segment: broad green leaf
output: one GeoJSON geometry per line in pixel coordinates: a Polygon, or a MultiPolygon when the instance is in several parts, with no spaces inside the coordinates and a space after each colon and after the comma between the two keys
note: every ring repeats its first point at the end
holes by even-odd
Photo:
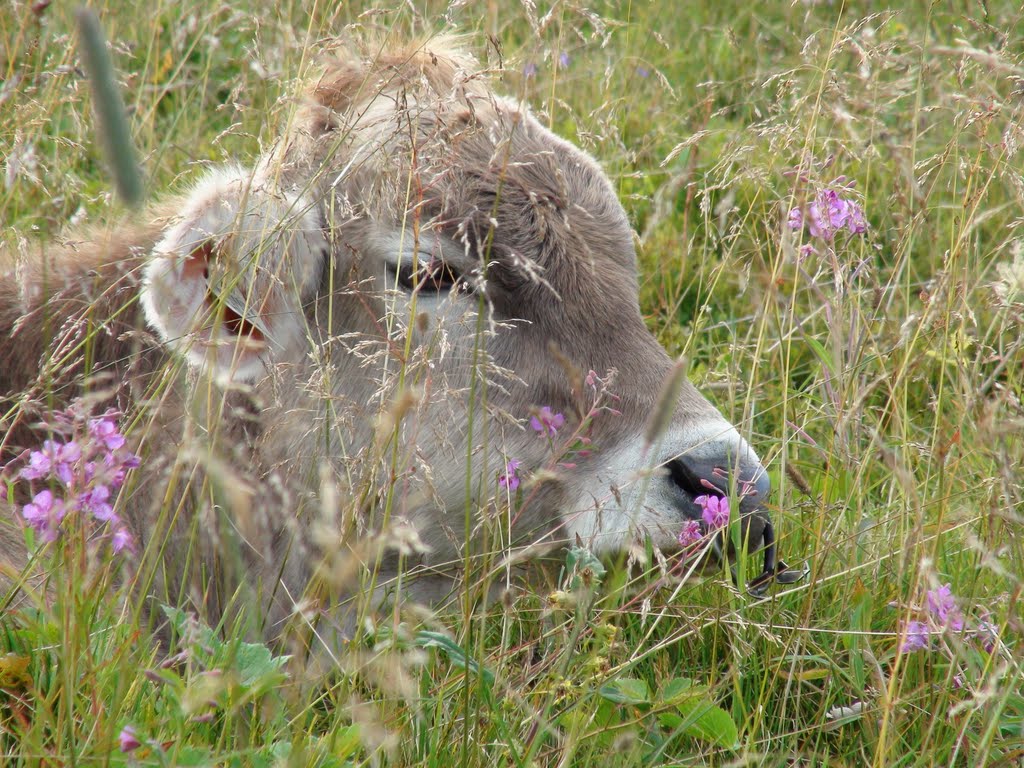
{"type": "Polygon", "coordinates": [[[330,751],[335,757],[343,759],[355,755],[357,751],[361,748],[361,743],[360,727],[355,724],[354,724],[335,730],[331,737],[330,743],[331,747],[330,751]]]}
{"type": "Polygon", "coordinates": [[[572,547],[566,557],[566,564],[567,570],[571,577],[570,587],[575,591],[584,587],[589,588],[595,587],[601,583],[606,572],[605,567],[598,557],[589,550],[583,547],[572,547]],[[585,571],[589,571],[592,576],[589,580],[585,580],[582,575],[585,571]]]}
{"type": "Polygon", "coordinates": [[[608,749],[622,733],[621,725],[624,719],[622,708],[616,704],[606,700],[601,699],[596,709],[593,713],[585,711],[584,708],[571,708],[559,716],[557,721],[565,733],[587,734],[587,741],[608,749]]]}
{"type": "Polygon", "coordinates": [[[232,756],[227,764],[232,768],[274,768],[279,765],[285,765],[291,753],[291,742],[276,742],[270,746],[255,753],[246,753],[232,756]]]}
{"type": "Polygon", "coordinates": [[[822,344],[816,339],[808,336],[804,338],[808,345],[822,364],[829,372],[832,376],[836,375],[835,365],[831,355],[826,350],[822,344]]]}
{"type": "Polygon", "coordinates": [[[193,645],[203,646],[215,651],[223,647],[223,643],[216,636],[212,629],[196,619],[192,614],[174,607],[166,605],[161,605],[162,610],[168,618],[179,640],[190,639],[193,645]]]}
{"type": "Polygon", "coordinates": [[[792,673],[783,673],[783,678],[805,682],[819,680],[824,680],[834,673],[830,668],[822,668],[821,667],[798,670],[792,673]]]}
{"type": "Polygon", "coordinates": [[[618,678],[602,686],[599,691],[600,695],[606,699],[618,704],[630,704],[634,705],[650,703],[650,692],[646,681],[633,678],[618,678]]]}
{"type": "Polygon", "coordinates": [[[185,746],[173,752],[174,760],[173,765],[182,768],[197,768],[216,765],[216,761],[210,749],[189,746],[185,746]]]}
{"type": "Polygon", "coordinates": [[[1024,738],[1024,719],[1020,716],[1001,718],[998,728],[1001,734],[1005,737],[1009,738],[1013,737],[1018,738],[1024,738]]]}
{"type": "Polygon", "coordinates": [[[671,679],[662,686],[655,702],[660,705],[673,706],[678,702],[685,699],[706,696],[708,690],[706,686],[697,686],[692,679],[680,677],[671,679]]]}
{"type": "Polygon", "coordinates": [[[284,674],[281,670],[289,656],[273,656],[269,649],[264,644],[241,643],[235,653],[235,665],[238,672],[241,685],[247,688],[254,687],[266,688],[274,685],[284,679],[284,674]]]}
{"type": "Polygon", "coordinates": [[[730,749],[739,748],[738,728],[730,715],[723,709],[705,699],[686,700],[676,705],[676,708],[682,716],[680,724],[684,733],[700,740],[705,741],[730,749]]]}
{"type": "Polygon", "coordinates": [[[680,728],[683,724],[683,718],[674,712],[662,712],[657,715],[658,720],[665,728],[680,728]]]}

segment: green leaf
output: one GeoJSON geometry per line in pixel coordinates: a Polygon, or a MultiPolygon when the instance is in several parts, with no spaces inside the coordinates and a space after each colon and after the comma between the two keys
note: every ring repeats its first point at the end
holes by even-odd
{"type": "Polygon", "coordinates": [[[676,708],[682,716],[679,726],[686,735],[726,748],[735,750],[739,748],[738,729],[731,716],[723,709],[705,699],[690,700],[678,703],[676,708]]]}
{"type": "Polygon", "coordinates": [[[1014,737],[1019,738],[1024,737],[1024,715],[1008,713],[1004,713],[999,717],[998,728],[1003,737],[1012,738],[1014,737]]]}
{"type": "Polygon", "coordinates": [[[673,712],[662,712],[657,715],[657,718],[662,727],[669,730],[679,730],[682,734],[684,723],[683,717],[673,712]]]}
{"type": "Polygon", "coordinates": [[[207,748],[203,748],[188,746],[184,746],[174,752],[174,765],[183,768],[197,768],[214,765],[216,762],[211,751],[207,748]]]}
{"type": "Polygon", "coordinates": [[[360,728],[357,723],[335,730],[331,737],[331,747],[330,751],[334,757],[343,759],[351,756],[355,756],[362,744],[360,733],[360,728]]]}
{"type": "Polygon", "coordinates": [[[283,680],[284,675],[281,669],[288,660],[288,656],[273,656],[270,650],[263,644],[240,643],[235,653],[235,665],[237,669],[241,685],[247,688],[257,687],[264,688],[272,686],[283,680]]]}
{"type": "Polygon", "coordinates": [[[127,119],[125,107],[106,42],[97,14],[89,8],[80,8],[76,12],[82,61],[93,90],[93,107],[98,118],[98,132],[102,140],[113,175],[118,193],[129,206],[137,207],[143,202],[144,194],[141,174],[136,159],[137,155],[131,135],[131,129],[127,119]]]}
{"type": "Polygon", "coordinates": [[[359,747],[358,726],[352,725],[341,729],[342,737],[331,739],[329,744],[325,738],[308,740],[305,749],[295,750],[290,741],[279,741],[259,750],[255,754],[245,753],[235,757],[230,761],[231,768],[281,768],[292,765],[306,765],[312,768],[349,768],[354,765],[343,758],[355,751],[359,747]],[[356,735],[356,743],[352,749],[348,748],[344,742],[353,731],[356,735]],[[343,753],[337,753],[339,745],[343,753]]]}
{"type": "Polygon", "coordinates": [[[705,697],[709,689],[705,686],[697,686],[692,679],[680,677],[671,679],[661,687],[656,701],[658,705],[674,706],[680,701],[691,698],[705,697]]]}
{"type": "Polygon", "coordinates": [[[418,646],[424,648],[438,648],[449,658],[450,663],[459,668],[464,669],[468,667],[470,671],[480,676],[488,686],[493,685],[495,679],[493,672],[481,666],[473,659],[468,657],[463,648],[456,643],[452,639],[441,633],[427,630],[421,630],[416,633],[414,643],[418,646]]]}
{"type": "Polygon", "coordinates": [[[602,686],[599,690],[599,694],[604,698],[618,704],[629,704],[633,705],[650,704],[650,692],[646,681],[633,678],[618,678],[602,686]]]}
{"type": "Polygon", "coordinates": [[[588,742],[603,749],[610,749],[613,744],[623,733],[622,725],[627,718],[621,707],[607,700],[598,699],[598,705],[592,713],[581,707],[570,708],[558,716],[557,724],[567,732],[588,733],[588,742]]]}
{"type": "Polygon", "coordinates": [[[223,643],[216,636],[212,629],[199,621],[190,613],[168,605],[162,605],[161,607],[171,624],[179,641],[183,642],[185,638],[190,638],[192,646],[202,646],[215,651],[223,647],[223,643]]]}
{"type": "Polygon", "coordinates": [[[291,754],[291,742],[275,742],[269,746],[254,753],[244,753],[232,756],[227,763],[232,768],[273,768],[279,765],[285,765],[291,754]]]}
{"type": "Polygon", "coordinates": [[[587,548],[574,546],[568,552],[566,558],[567,571],[571,575],[570,588],[576,590],[583,588],[593,588],[600,585],[606,572],[605,567],[598,557],[587,548]],[[589,579],[582,576],[589,571],[589,579]]]}
{"type": "Polygon", "coordinates": [[[831,355],[826,350],[822,344],[816,339],[807,335],[804,339],[821,363],[829,372],[832,376],[836,375],[835,365],[831,355]]]}

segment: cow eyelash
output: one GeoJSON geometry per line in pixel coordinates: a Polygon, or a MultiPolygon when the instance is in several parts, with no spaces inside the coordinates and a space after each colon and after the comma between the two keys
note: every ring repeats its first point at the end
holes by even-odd
{"type": "Polygon", "coordinates": [[[460,281],[460,275],[446,263],[434,257],[420,262],[415,270],[412,263],[403,262],[393,270],[399,285],[406,290],[411,292],[416,291],[429,294],[436,294],[450,291],[460,281]]]}

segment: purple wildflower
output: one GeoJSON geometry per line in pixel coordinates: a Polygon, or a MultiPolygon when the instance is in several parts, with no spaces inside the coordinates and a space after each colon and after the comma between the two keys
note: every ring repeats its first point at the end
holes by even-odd
{"type": "Polygon", "coordinates": [[[137,737],[136,732],[133,726],[127,724],[120,732],[118,738],[119,749],[123,753],[131,752],[140,747],[141,743],[137,737]]]}
{"type": "Polygon", "coordinates": [[[41,536],[43,541],[51,542],[57,539],[57,529],[66,513],[63,500],[54,497],[49,488],[36,493],[31,502],[25,505],[22,510],[23,517],[41,536]]]}
{"type": "Polygon", "coordinates": [[[57,454],[57,461],[61,464],[73,464],[81,459],[82,455],[82,448],[75,440],[71,440],[66,443],[59,446],[57,454]]]}
{"type": "Polygon", "coordinates": [[[569,54],[563,51],[559,56],[559,64],[561,68],[568,68],[571,60],[569,54]]]}
{"type": "Polygon", "coordinates": [[[559,428],[563,426],[565,422],[564,414],[552,412],[551,407],[545,406],[535,416],[531,417],[530,427],[539,433],[545,434],[551,437],[555,437],[559,428]]]}
{"type": "MultiPolygon", "coordinates": [[[[806,210],[796,206],[788,212],[787,224],[791,230],[798,231],[806,225],[808,232],[812,237],[831,242],[837,232],[844,228],[852,234],[863,234],[867,229],[867,223],[862,206],[854,201],[845,198],[834,188],[826,188],[817,195],[815,199],[806,206],[806,210]]],[[[845,181],[841,176],[834,184],[845,181]]]]}
{"type": "Polygon", "coordinates": [[[980,611],[981,615],[976,621],[966,619],[948,582],[926,593],[925,605],[922,611],[924,621],[909,621],[902,650],[917,650],[929,647],[928,637],[950,631],[963,634],[965,638],[976,642],[990,654],[994,651],[999,639],[997,627],[989,621],[989,613],[985,610],[980,611]]]}
{"type": "Polygon", "coordinates": [[[517,490],[520,484],[520,478],[518,475],[518,469],[521,464],[520,460],[510,459],[506,464],[505,473],[499,477],[499,486],[513,492],[517,490]]]}
{"type": "Polygon", "coordinates": [[[31,452],[28,466],[24,467],[19,473],[21,478],[31,480],[40,479],[48,475],[51,471],[53,464],[53,452],[47,451],[47,445],[53,445],[52,441],[46,441],[43,446],[43,450],[31,452]]]}
{"type": "MultiPolygon", "coordinates": [[[[849,219],[851,203],[841,198],[835,190],[829,189],[823,192],[817,203],[819,221],[822,225],[823,234],[819,235],[825,239],[831,239],[835,233],[846,225],[849,219]]],[[[816,206],[812,202],[811,210],[816,206]]]]}
{"type": "Polygon", "coordinates": [[[848,218],[846,224],[849,231],[853,234],[863,234],[867,229],[867,222],[862,208],[855,203],[849,202],[848,218]]]}
{"type": "Polygon", "coordinates": [[[119,553],[126,549],[132,550],[133,544],[133,539],[125,526],[116,528],[111,539],[111,545],[114,552],[119,553]]]}
{"type": "Polygon", "coordinates": [[[529,62],[524,65],[523,71],[523,75],[528,78],[536,75],[537,69],[536,63],[529,62]]]}
{"type": "Polygon", "coordinates": [[[77,442],[72,440],[65,444],[57,444],[52,441],[44,442],[44,450],[52,451],[53,460],[51,469],[51,473],[65,486],[69,486],[73,483],[74,465],[81,459],[82,451],[77,442]]]}
{"type": "Polygon", "coordinates": [[[998,628],[990,622],[985,620],[980,620],[974,630],[974,638],[979,641],[983,649],[988,653],[992,653],[995,649],[998,638],[998,628]]]}
{"type": "Polygon", "coordinates": [[[126,439],[118,430],[115,414],[110,411],[99,418],[86,420],[72,409],[56,415],[57,419],[73,427],[75,436],[65,442],[46,440],[39,451],[30,452],[28,465],[19,472],[22,479],[45,481],[51,487],[36,493],[31,503],[22,507],[22,515],[28,524],[40,533],[43,541],[52,542],[58,537],[60,524],[66,515],[77,512],[97,523],[103,524],[105,534],[110,537],[114,552],[120,552],[131,544],[131,538],[114,512],[113,499],[124,481],[127,471],[139,466],[140,458],[125,448],[126,439]]]}
{"type": "Polygon", "coordinates": [[[114,489],[122,485],[128,470],[140,467],[140,458],[133,453],[121,451],[117,453],[107,453],[103,458],[102,472],[107,481],[114,489]]]}
{"type": "Polygon", "coordinates": [[[808,230],[811,236],[825,240],[831,240],[833,236],[833,231],[827,216],[823,211],[821,205],[816,201],[809,205],[807,218],[808,230]]]}
{"type": "Polygon", "coordinates": [[[648,78],[650,74],[649,70],[643,66],[639,66],[635,69],[638,75],[643,78],[648,78]]]}
{"type": "Polygon", "coordinates": [[[695,503],[702,508],[702,517],[704,521],[711,530],[714,530],[725,527],[729,523],[730,513],[729,502],[728,498],[712,495],[701,495],[694,499],[695,503]]]}
{"type": "Polygon", "coordinates": [[[925,650],[929,648],[930,644],[930,636],[931,630],[927,623],[919,621],[911,621],[907,624],[905,636],[901,648],[901,652],[912,652],[918,650],[925,650]]]}
{"type": "Polygon", "coordinates": [[[116,451],[125,445],[125,439],[118,430],[116,422],[110,413],[101,418],[90,420],[89,425],[89,432],[97,441],[102,442],[109,451],[116,451]]]}
{"type": "Polygon", "coordinates": [[[955,599],[952,594],[951,588],[951,584],[947,583],[934,590],[929,590],[926,596],[927,608],[941,623],[945,623],[947,617],[951,611],[955,610],[956,606],[955,599]]]}
{"type": "Polygon", "coordinates": [[[73,440],[65,444],[58,443],[52,440],[45,440],[40,451],[32,451],[29,460],[29,464],[21,470],[20,475],[23,479],[34,480],[41,479],[52,475],[66,486],[71,485],[73,478],[73,465],[80,459],[82,454],[80,446],[73,440]]]}
{"type": "Polygon", "coordinates": [[[791,230],[798,230],[802,229],[804,221],[803,211],[798,207],[793,207],[788,214],[788,225],[791,230]]]}
{"type": "Polygon", "coordinates": [[[950,584],[947,583],[934,590],[928,590],[926,597],[928,610],[940,626],[949,628],[957,632],[963,631],[964,621],[962,614],[957,606],[955,598],[952,593],[950,584]]]}
{"type": "Polygon", "coordinates": [[[701,541],[704,535],[700,523],[696,520],[687,520],[684,524],[677,538],[679,545],[684,548],[689,547],[701,541]]]}
{"type": "Polygon", "coordinates": [[[110,489],[104,485],[98,485],[83,492],[78,498],[79,508],[89,513],[96,519],[105,522],[111,521],[115,517],[113,509],[108,501],[110,497],[110,489]]]}

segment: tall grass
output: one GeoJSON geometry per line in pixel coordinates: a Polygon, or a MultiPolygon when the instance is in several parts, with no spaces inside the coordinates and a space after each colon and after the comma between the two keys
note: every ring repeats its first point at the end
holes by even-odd
{"type": "MultiPolygon", "coordinates": [[[[575,3],[347,4],[157,2],[149,5],[112,1],[96,5],[113,50],[149,190],[174,188],[209,164],[254,157],[278,132],[324,38],[373,30],[402,35],[453,25],[485,56],[509,66],[508,91],[521,92],[549,125],[598,157],[612,176],[639,234],[643,311],[668,352],[690,359],[689,375],[746,434],[773,474],[772,508],[785,560],[810,565],[810,579],[755,602],[718,577],[683,582],[649,551],[609,569],[578,552],[537,591],[376,633],[352,649],[332,675],[276,661],[267,649],[237,640],[230,625],[213,634],[178,613],[177,663],[169,666],[105,577],[62,585],[66,591],[18,610],[0,595],[0,751],[4,764],[121,765],[736,765],[1009,766],[1024,762],[1021,590],[1024,577],[1024,234],[1022,13],[1010,3],[914,3],[876,14],[838,3],[621,4],[598,15],[575,3]],[[824,241],[787,225],[789,211],[841,185],[866,211],[868,230],[824,241]],[[948,583],[966,627],[958,632],[930,606],[948,583]],[[914,620],[933,622],[926,648],[905,651],[914,620]],[[128,725],[142,746],[121,752],[118,737],[128,725]]],[[[94,133],[89,91],[80,71],[71,7],[15,2],[0,14],[0,154],[4,159],[0,238],[11,254],[62,235],[68,222],[119,216],[94,133]]]]}

